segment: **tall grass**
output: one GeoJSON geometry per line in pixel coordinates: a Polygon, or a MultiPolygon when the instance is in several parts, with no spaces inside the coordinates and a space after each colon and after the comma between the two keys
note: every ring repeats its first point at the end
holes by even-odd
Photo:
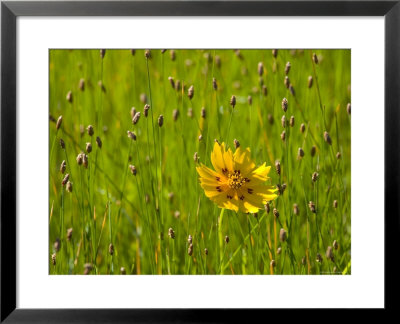
{"type": "Polygon", "coordinates": [[[49,274],[351,274],[351,116],[346,110],[351,100],[350,50],[279,50],[275,58],[270,49],[258,50],[151,50],[146,58],[145,50],[106,50],[103,58],[98,50],[50,50],[49,227],[49,274]],[[218,208],[204,194],[195,168],[199,162],[211,167],[210,155],[215,141],[226,142],[234,151],[234,138],[243,148],[250,147],[253,158],[258,165],[264,162],[271,166],[270,181],[280,189],[280,196],[256,214],[246,214],[218,208]],[[141,114],[136,124],[132,122],[131,107],[141,114]],[[76,162],[80,153],[87,155],[87,166],[76,162]],[[285,85],[286,63],[290,61],[289,82],[285,85]],[[71,191],[62,181],[68,172],[71,191]],[[287,98],[287,111],[282,110],[282,98],[287,98]],[[62,115],[62,125],[57,130],[56,119],[62,115]],[[66,172],[60,173],[60,165],[65,160],[66,172]],[[193,85],[194,96],[189,99],[188,90],[193,85]],[[90,137],[87,127],[93,125],[94,134],[90,137]],[[234,109],[230,102],[233,95],[237,98],[234,109]],[[147,117],[144,113],[145,103],[150,106],[147,117]],[[159,127],[158,118],[163,114],[163,124],[159,127]],[[127,135],[128,130],[136,135],[135,139],[127,135]],[[93,147],[88,154],[87,143],[93,147]],[[282,126],[282,115],[287,122],[282,126]],[[259,62],[264,67],[260,73],[259,62]]]}

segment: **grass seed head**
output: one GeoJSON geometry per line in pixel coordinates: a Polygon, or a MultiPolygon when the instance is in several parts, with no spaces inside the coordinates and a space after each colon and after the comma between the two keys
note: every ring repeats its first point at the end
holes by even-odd
{"type": "Polygon", "coordinates": [[[318,58],[316,54],[317,53],[313,53],[313,54],[312,58],[314,63],[317,64],[319,63],[318,58]]]}
{"type": "Polygon", "coordinates": [[[85,89],[85,81],[82,77],[79,82],[79,89],[82,91],[86,90],[85,89]]]}
{"type": "Polygon", "coordinates": [[[166,49],[162,49],[161,52],[161,54],[164,54],[167,50],[166,49]]]}
{"type": "Polygon", "coordinates": [[[294,116],[291,116],[290,119],[289,123],[292,128],[293,126],[294,128],[295,120],[294,116]]]}
{"type": "Polygon", "coordinates": [[[281,119],[281,123],[283,128],[287,127],[286,126],[286,118],[284,114],[281,119]]]}
{"type": "Polygon", "coordinates": [[[175,82],[173,78],[174,77],[169,76],[168,79],[170,83],[172,88],[175,89],[175,82]]]}
{"type": "Polygon", "coordinates": [[[316,172],[315,171],[312,175],[312,181],[315,182],[316,182],[319,176],[320,175],[316,172]]]}
{"type": "Polygon", "coordinates": [[[229,236],[225,236],[225,240],[224,238],[226,244],[228,244],[230,240],[229,236]]]}
{"type": "Polygon", "coordinates": [[[131,116],[132,119],[136,113],[137,112],[135,107],[132,107],[130,112],[131,116]]]}
{"type": "Polygon", "coordinates": [[[136,52],[136,49],[131,49],[131,55],[134,56],[135,56],[136,52]]]}
{"type": "Polygon", "coordinates": [[[214,90],[218,90],[218,86],[217,83],[216,78],[213,78],[212,81],[213,88],[214,90]]]}
{"type": "Polygon", "coordinates": [[[52,265],[55,266],[56,264],[56,253],[53,253],[51,256],[52,265]]]}
{"type": "Polygon", "coordinates": [[[275,207],[273,210],[273,215],[277,218],[279,218],[279,212],[275,207]]]}
{"type": "Polygon", "coordinates": [[[193,110],[190,106],[190,108],[188,108],[187,115],[189,118],[193,118],[193,110]]]}
{"type": "Polygon", "coordinates": [[[88,125],[87,130],[87,132],[89,136],[93,136],[94,132],[94,129],[92,125],[88,125]]]}
{"type": "Polygon", "coordinates": [[[201,133],[198,137],[198,140],[201,141],[203,140],[203,137],[201,133]]]}
{"type": "Polygon", "coordinates": [[[191,256],[192,256],[193,252],[193,244],[190,244],[188,248],[188,255],[191,256]]]}
{"type": "Polygon", "coordinates": [[[177,120],[179,116],[179,110],[178,109],[174,109],[173,112],[173,120],[176,121],[177,121],[177,120]]]}
{"type": "Polygon", "coordinates": [[[303,133],[305,132],[305,125],[303,122],[300,126],[300,132],[303,133]]]}
{"type": "Polygon", "coordinates": [[[88,263],[84,264],[84,275],[89,275],[91,271],[93,268],[93,267],[91,263],[88,263]]]}
{"type": "Polygon", "coordinates": [[[335,200],[333,202],[333,207],[336,209],[338,206],[338,202],[339,201],[335,200]]]}
{"type": "Polygon", "coordinates": [[[301,261],[302,265],[305,265],[306,263],[306,257],[302,257],[301,261]]]}
{"type": "Polygon", "coordinates": [[[65,186],[69,179],[70,175],[68,174],[67,173],[62,181],[62,185],[65,186]]]}
{"type": "Polygon", "coordinates": [[[248,104],[251,105],[252,105],[252,97],[250,94],[247,99],[248,99],[248,104]]]}
{"type": "Polygon", "coordinates": [[[105,57],[106,51],[105,49],[100,49],[100,57],[103,59],[105,57]]]}
{"type": "Polygon", "coordinates": [[[293,212],[295,215],[299,215],[299,208],[297,204],[295,203],[293,206],[293,212]]]}
{"type": "Polygon", "coordinates": [[[275,260],[271,260],[270,265],[273,269],[276,265],[276,264],[275,260]]]}
{"type": "Polygon", "coordinates": [[[208,249],[206,247],[204,250],[204,253],[207,257],[208,253],[208,249]]]}
{"type": "Polygon", "coordinates": [[[178,210],[177,209],[174,213],[174,217],[177,219],[181,218],[180,217],[180,211],[178,210]]]}
{"type": "Polygon", "coordinates": [[[268,90],[266,86],[264,84],[262,87],[262,92],[264,96],[267,96],[268,92],[268,90]]]}
{"type": "Polygon", "coordinates": [[[278,54],[278,49],[273,49],[272,52],[273,57],[276,58],[278,54]]]}
{"type": "Polygon", "coordinates": [[[79,125],[79,129],[81,137],[83,137],[84,133],[85,133],[85,129],[83,125],[81,125],[83,124],[79,125]]]}
{"type": "Polygon", "coordinates": [[[160,115],[158,118],[158,123],[159,127],[162,127],[164,122],[164,118],[163,115],[160,115]]]}
{"type": "Polygon", "coordinates": [[[74,102],[73,101],[73,98],[72,91],[68,91],[67,95],[66,96],[66,100],[70,103],[74,102]]]}
{"type": "Polygon", "coordinates": [[[191,101],[194,95],[194,87],[195,86],[191,85],[188,90],[188,96],[191,101]]]}
{"type": "Polygon", "coordinates": [[[292,96],[295,96],[295,92],[294,88],[292,84],[289,85],[289,90],[292,96]]]}
{"type": "Polygon", "coordinates": [[[193,157],[196,164],[197,162],[198,164],[199,159],[198,152],[195,152],[193,157]]]}
{"type": "Polygon", "coordinates": [[[298,158],[300,158],[300,159],[304,157],[304,151],[301,147],[299,148],[298,149],[298,158]]]}
{"type": "Polygon", "coordinates": [[[281,134],[281,140],[284,141],[286,140],[286,134],[285,129],[281,134]]]}
{"type": "Polygon", "coordinates": [[[148,117],[148,112],[150,108],[150,105],[146,104],[145,105],[143,111],[144,116],[147,117],[148,117]]]}
{"type": "Polygon", "coordinates": [[[339,152],[337,152],[336,157],[338,160],[341,159],[341,153],[339,152]]]}
{"type": "Polygon", "coordinates": [[[278,175],[282,174],[281,173],[281,166],[280,161],[276,161],[275,164],[275,168],[278,175]]]}
{"type": "Polygon", "coordinates": [[[236,96],[234,95],[233,94],[230,100],[230,105],[233,107],[231,108],[235,108],[236,102],[236,96]]]}
{"type": "Polygon", "coordinates": [[[331,260],[333,263],[334,259],[334,256],[333,251],[331,246],[328,246],[326,251],[326,255],[327,259],[331,260]]]}
{"type": "Polygon", "coordinates": [[[69,228],[68,230],[67,228],[67,240],[70,241],[72,237],[73,232],[73,228],[69,228]]]}
{"type": "Polygon", "coordinates": [[[317,253],[316,258],[316,262],[321,263],[323,262],[323,259],[320,253],[317,253]]]}
{"type": "Polygon", "coordinates": [[[351,115],[351,103],[349,103],[348,102],[347,107],[346,109],[348,114],[351,115]]]}
{"type": "Polygon", "coordinates": [[[169,228],[168,232],[168,236],[172,239],[176,238],[175,237],[175,233],[173,229],[171,228],[169,228]]]}
{"type": "Polygon", "coordinates": [[[270,210],[270,205],[268,201],[264,206],[266,213],[269,214],[270,210]]]}
{"type": "Polygon", "coordinates": [[[138,122],[140,118],[140,114],[141,116],[140,112],[137,112],[133,118],[132,121],[133,125],[136,125],[138,122]]]}
{"type": "Polygon", "coordinates": [[[236,149],[240,147],[240,142],[236,139],[234,139],[234,145],[236,149]]]}
{"type": "Polygon", "coordinates": [[[190,234],[188,237],[188,243],[191,244],[192,244],[192,237],[190,234]]]}
{"type": "Polygon", "coordinates": [[[98,85],[102,92],[106,93],[106,89],[102,80],[99,80],[98,83],[98,85]]]}
{"type": "Polygon", "coordinates": [[[66,162],[67,161],[63,160],[60,166],[60,171],[63,175],[66,169],[66,162]]]}
{"type": "Polygon", "coordinates": [[[309,200],[309,205],[308,203],[309,209],[310,209],[312,213],[316,213],[316,207],[314,202],[310,201],[309,200]]]}
{"type": "Polygon", "coordinates": [[[282,248],[280,247],[278,247],[276,252],[279,256],[281,254],[282,250],[282,248]]]}
{"type": "Polygon", "coordinates": [[[312,158],[313,157],[314,157],[316,153],[316,147],[317,146],[313,145],[310,152],[312,158]]]}
{"type": "Polygon", "coordinates": [[[181,84],[180,80],[177,80],[175,83],[175,90],[179,92],[181,89],[181,84]]]}
{"type": "Polygon", "coordinates": [[[314,77],[310,76],[308,78],[308,88],[311,88],[313,84],[313,78],[314,77]]]}
{"type": "Polygon", "coordinates": [[[121,267],[120,270],[121,275],[126,275],[126,271],[125,267],[121,267]]]}
{"type": "Polygon", "coordinates": [[[290,71],[291,65],[291,63],[289,62],[287,62],[285,68],[285,74],[288,75],[290,71]]]}
{"type": "Polygon", "coordinates": [[[147,95],[145,93],[141,93],[140,96],[140,101],[144,104],[148,103],[147,102],[147,95]]]}
{"type": "Polygon", "coordinates": [[[338,244],[336,240],[334,240],[332,245],[335,250],[339,249],[338,248],[338,244]]]}
{"type": "Polygon", "coordinates": [[[274,118],[272,114],[268,114],[268,116],[267,117],[270,124],[271,125],[273,125],[274,121],[274,118]]]}
{"type": "Polygon", "coordinates": [[[55,242],[53,243],[53,247],[55,252],[59,252],[61,248],[61,242],[59,238],[56,238],[55,242]]]}
{"type": "Polygon", "coordinates": [[[282,106],[282,110],[285,112],[287,111],[288,107],[288,101],[285,97],[284,99],[283,97],[281,105],[282,106]]]}
{"type": "Polygon", "coordinates": [[[58,131],[61,126],[63,118],[62,116],[59,116],[57,120],[56,127],[56,128],[58,131]]]}
{"type": "Polygon", "coordinates": [[[87,144],[86,142],[86,150],[88,154],[92,152],[92,145],[89,141],[87,144]]]}
{"type": "Polygon", "coordinates": [[[62,149],[65,149],[65,143],[63,139],[61,137],[60,140],[60,145],[62,149]]]}
{"type": "Polygon", "coordinates": [[[330,145],[332,145],[332,141],[330,136],[328,132],[326,130],[324,133],[324,138],[325,142],[329,144],[330,145]]]}
{"type": "Polygon", "coordinates": [[[262,62],[259,62],[258,65],[258,75],[261,77],[263,75],[264,71],[264,67],[262,62]]]}
{"type": "Polygon", "coordinates": [[[287,233],[285,229],[281,228],[280,231],[279,237],[281,242],[282,242],[286,241],[287,235],[287,233]]]}
{"type": "Polygon", "coordinates": [[[206,110],[203,106],[201,109],[201,116],[204,120],[206,117],[206,110]]]}
{"type": "Polygon", "coordinates": [[[151,51],[149,50],[145,50],[145,58],[147,59],[151,59],[151,51]]]}
{"type": "Polygon", "coordinates": [[[129,168],[132,174],[136,176],[137,172],[137,170],[135,166],[133,165],[129,165],[129,168]]]}
{"type": "Polygon", "coordinates": [[[215,55],[215,63],[218,69],[219,68],[221,67],[221,59],[219,55],[215,55]]]}
{"type": "Polygon", "coordinates": [[[83,161],[83,157],[81,152],[79,155],[78,153],[76,160],[78,165],[81,165],[83,161]]]}
{"type": "Polygon", "coordinates": [[[135,133],[128,130],[127,133],[128,138],[132,139],[132,140],[136,141],[136,137],[137,138],[135,133]]]}
{"type": "Polygon", "coordinates": [[[88,166],[88,156],[86,154],[82,153],[82,163],[85,168],[89,167],[88,166]]]}
{"type": "Polygon", "coordinates": [[[102,146],[102,142],[100,137],[98,136],[97,135],[96,140],[97,145],[101,150],[102,146]]]}
{"type": "Polygon", "coordinates": [[[176,57],[176,52],[174,50],[170,50],[170,57],[172,61],[175,61],[176,57]]]}
{"type": "Polygon", "coordinates": [[[68,182],[67,180],[66,187],[67,192],[71,193],[72,191],[72,184],[69,180],[68,182]]]}
{"type": "Polygon", "coordinates": [[[288,90],[290,85],[290,80],[288,76],[285,76],[284,81],[284,85],[285,85],[288,90]]]}
{"type": "Polygon", "coordinates": [[[114,253],[114,247],[112,243],[111,244],[110,242],[108,251],[110,255],[113,255],[114,253]]]}

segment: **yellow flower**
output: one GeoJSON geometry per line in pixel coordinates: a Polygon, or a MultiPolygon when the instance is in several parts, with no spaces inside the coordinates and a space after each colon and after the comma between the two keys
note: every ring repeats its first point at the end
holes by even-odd
{"type": "Polygon", "coordinates": [[[200,176],[200,183],[205,192],[206,196],[220,207],[236,211],[255,213],[267,202],[273,200],[278,196],[274,193],[278,190],[274,187],[264,183],[270,178],[267,176],[271,167],[264,164],[258,167],[255,164],[251,159],[249,148],[243,150],[239,145],[234,154],[229,147],[227,151],[224,144],[215,143],[211,156],[211,161],[215,171],[202,164],[196,169],[200,176]]]}

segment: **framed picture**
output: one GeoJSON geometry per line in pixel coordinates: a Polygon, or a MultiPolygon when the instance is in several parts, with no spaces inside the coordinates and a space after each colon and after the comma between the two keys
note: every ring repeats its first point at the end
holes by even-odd
{"type": "Polygon", "coordinates": [[[400,5],[397,1],[254,1],[219,1],[35,2],[3,1],[1,7],[1,41],[1,320],[9,323],[37,321],[63,322],[198,321],[231,321],[237,310],[259,312],[272,308],[391,308],[395,303],[389,296],[398,279],[391,269],[397,245],[391,241],[399,235],[398,217],[399,85],[399,27],[400,5]],[[212,319],[204,309],[214,309],[212,319]]]}

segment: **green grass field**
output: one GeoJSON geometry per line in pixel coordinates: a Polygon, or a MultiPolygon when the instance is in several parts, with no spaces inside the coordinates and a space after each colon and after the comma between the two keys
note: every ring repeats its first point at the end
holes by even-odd
{"type": "Polygon", "coordinates": [[[106,50],[103,58],[98,50],[49,50],[49,87],[50,96],[49,155],[49,274],[351,274],[351,114],[351,54],[350,50],[278,50],[275,56],[271,50],[151,50],[149,59],[145,55],[145,50],[106,50]],[[212,169],[211,156],[215,139],[235,150],[235,138],[242,148],[250,147],[252,158],[257,165],[264,163],[271,166],[269,184],[279,187],[279,196],[254,214],[221,209],[205,196],[196,168],[201,163],[212,169]],[[132,120],[132,106],[141,116],[135,125],[132,120]],[[282,108],[282,99],[287,97],[288,107],[286,113],[282,108]],[[191,100],[187,93],[192,84],[195,92],[191,100]],[[233,95],[237,98],[235,108],[229,103],[233,95]],[[145,104],[151,105],[146,118],[144,109],[145,104]],[[159,115],[163,115],[163,125],[159,126],[159,115]],[[280,162],[280,175],[276,170],[280,162]]]}

